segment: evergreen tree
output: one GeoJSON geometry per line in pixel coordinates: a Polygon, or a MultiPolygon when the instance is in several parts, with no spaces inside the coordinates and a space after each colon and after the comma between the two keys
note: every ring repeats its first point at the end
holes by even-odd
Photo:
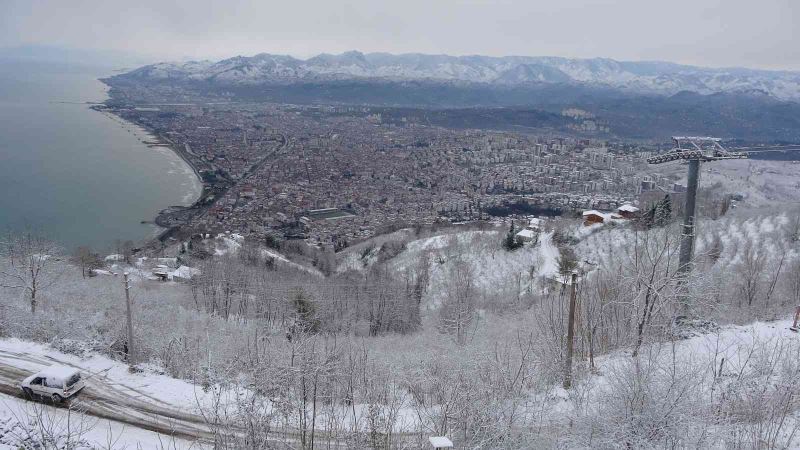
{"type": "Polygon", "coordinates": [[[655,224],[658,226],[664,226],[670,222],[672,217],[672,207],[670,195],[666,195],[656,206],[655,211],[655,224]]]}
{"type": "Polygon", "coordinates": [[[296,312],[294,323],[290,326],[290,330],[287,336],[290,341],[295,333],[318,333],[320,326],[320,322],[317,316],[315,306],[311,299],[306,295],[302,288],[296,290],[291,294],[290,301],[296,312]]]}
{"type": "Polygon", "coordinates": [[[522,246],[521,242],[517,240],[515,226],[512,220],[512,222],[509,231],[503,241],[503,248],[509,251],[513,251],[522,246]]]}
{"type": "Polygon", "coordinates": [[[655,225],[656,217],[657,204],[653,204],[641,217],[640,219],[645,229],[650,229],[655,225]]]}

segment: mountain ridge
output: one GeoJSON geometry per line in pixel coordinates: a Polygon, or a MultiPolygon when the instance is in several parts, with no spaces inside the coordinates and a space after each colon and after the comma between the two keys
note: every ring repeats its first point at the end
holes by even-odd
{"type": "Polygon", "coordinates": [[[127,78],[156,81],[205,81],[222,85],[248,85],[357,79],[381,79],[391,81],[431,80],[441,82],[459,82],[478,83],[499,86],[521,86],[545,83],[561,83],[612,88],[633,93],[670,96],[685,90],[701,94],[750,92],[761,92],[780,100],[800,101],[800,72],[736,68],[707,68],[660,61],[619,61],[608,58],[579,59],[547,56],[511,56],[497,57],[476,55],[458,56],[413,53],[397,54],[350,51],[339,54],[323,53],[306,59],[263,53],[252,56],[237,56],[214,62],[207,60],[178,63],[163,62],[144,66],[122,75],[127,78]]]}

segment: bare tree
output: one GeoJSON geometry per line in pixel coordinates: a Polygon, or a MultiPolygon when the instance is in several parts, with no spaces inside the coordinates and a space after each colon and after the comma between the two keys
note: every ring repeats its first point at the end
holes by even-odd
{"type": "Polygon", "coordinates": [[[57,281],[60,275],[60,268],[57,261],[62,249],[56,244],[37,234],[30,232],[26,232],[19,235],[8,234],[3,242],[0,255],[3,259],[0,263],[0,287],[22,290],[30,303],[31,313],[35,315],[39,292],[50,287],[57,281]]]}
{"type": "Polygon", "coordinates": [[[786,237],[789,242],[795,243],[800,241],[800,211],[795,211],[790,215],[788,219],[789,221],[787,226],[785,229],[786,237]]]}
{"type": "Polygon", "coordinates": [[[782,304],[789,304],[800,305],[800,260],[795,260],[789,267],[785,278],[786,290],[786,296],[783,300],[782,304]]]}
{"type": "Polygon", "coordinates": [[[475,310],[475,302],[474,275],[469,265],[462,261],[456,261],[449,279],[451,284],[446,291],[446,297],[442,305],[439,316],[440,328],[444,331],[455,335],[458,344],[465,344],[468,329],[474,320],[475,310]]]}
{"type": "Polygon", "coordinates": [[[102,266],[102,260],[99,255],[99,254],[92,252],[90,248],[86,246],[80,246],[75,251],[72,258],[73,263],[79,266],[81,270],[82,277],[86,278],[87,274],[91,276],[93,270],[102,266]]]}
{"type": "Polygon", "coordinates": [[[132,257],[134,252],[134,244],[132,240],[127,240],[122,243],[122,253],[124,260],[126,264],[131,264],[132,257]]]}
{"type": "Polygon", "coordinates": [[[666,311],[671,318],[670,307],[676,298],[676,293],[678,278],[677,265],[674,260],[677,253],[678,240],[674,239],[670,230],[654,230],[650,232],[636,233],[637,242],[632,262],[632,280],[631,292],[634,296],[632,304],[636,315],[636,341],[632,354],[635,358],[644,340],[645,335],[652,324],[654,316],[666,311]],[[637,241],[641,237],[641,242],[637,241]]]}
{"type": "Polygon", "coordinates": [[[756,297],[761,293],[762,283],[765,273],[767,252],[766,254],[762,241],[758,241],[748,240],[745,244],[741,256],[741,263],[737,275],[737,287],[740,293],[740,307],[742,300],[745,300],[748,306],[751,306],[756,297]]]}
{"type": "Polygon", "coordinates": [[[711,243],[709,248],[707,254],[712,264],[716,264],[722,256],[724,249],[724,245],[720,236],[717,232],[712,237],[711,243]]]}
{"type": "Polygon", "coordinates": [[[566,245],[562,245],[558,247],[559,255],[557,259],[558,271],[561,276],[564,283],[568,280],[570,275],[578,268],[578,258],[573,248],[566,245]]]}

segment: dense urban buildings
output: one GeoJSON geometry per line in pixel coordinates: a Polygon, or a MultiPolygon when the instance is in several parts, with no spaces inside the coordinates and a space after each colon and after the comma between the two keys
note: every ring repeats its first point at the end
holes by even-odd
{"type": "Polygon", "coordinates": [[[146,127],[179,152],[195,167],[207,187],[196,208],[161,215],[162,225],[181,225],[194,232],[229,231],[260,239],[268,237],[306,239],[310,244],[336,248],[398,227],[439,222],[472,221],[517,214],[550,215],[590,209],[612,210],[635,199],[642,189],[655,188],[657,180],[644,173],[646,153],[620,144],[552,135],[445,128],[423,124],[418,117],[396,117],[386,121],[378,108],[344,106],[307,106],[264,104],[193,104],[153,104],[147,107],[113,106],[112,113],[146,127]]]}

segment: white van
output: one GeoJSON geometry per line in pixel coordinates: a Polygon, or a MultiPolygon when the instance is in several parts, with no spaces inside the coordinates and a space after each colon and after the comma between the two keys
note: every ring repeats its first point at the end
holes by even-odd
{"type": "Polygon", "coordinates": [[[79,370],[71,367],[54,365],[26,378],[20,386],[27,397],[37,396],[51,399],[55,403],[59,403],[74,396],[85,387],[79,370]]]}

